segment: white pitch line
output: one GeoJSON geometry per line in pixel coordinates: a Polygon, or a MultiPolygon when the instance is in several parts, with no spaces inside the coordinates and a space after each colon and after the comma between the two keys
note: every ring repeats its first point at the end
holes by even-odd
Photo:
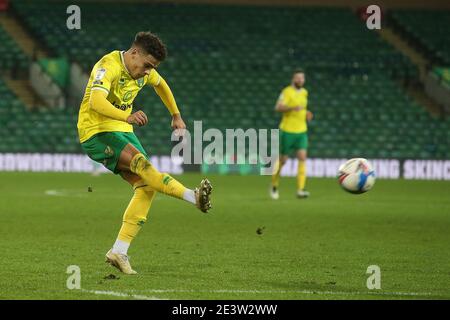
{"type": "Polygon", "coordinates": [[[78,190],[77,191],[73,190],[72,191],[68,190],[47,190],[46,189],[45,194],[49,196],[66,197],[85,197],[88,195],[84,193],[80,193],[82,192],[78,190]]]}
{"type": "Polygon", "coordinates": [[[305,290],[236,290],[223,289],[215,290],[202,290],[180,289],[147,289],[145,290],[131,290],[134,292],[140,292],[163,293],[209,293],[213,294],[218,293],[242,293],[265,294],[267,293],[272,294],[307,294],[330,295],[371,295],[394,296],[432,296],[434,293],[424,292],[375,292],[377,291],[370,292],[352,291],[354,292],[336,291],[305,290]]]}
{"type": "Polygon", "coordinates": [[[82,292],[90,293],[98,295],[106,295],[120,297],[137,299],[138,300],[163,300],[159,298],[154,296],[152,296],[138,295],[126,293],[119,292],[109,291],[91,290],[81,289],[82,292]]]}
{"type": "MultiPolygon", "coordinates": [[[[61,190],[52,189],[50,190],[45,190],[44,194],[48,196],[63,197],[70,197],[83,198],[88,196],[88,191],[77,190],[59,189],[61,190]]],[[[110,198],[116,197],[116,196],[112,194],[102,193],[97,193],[96,192],[95,197],[110,198]]],[[[160,201],[165,199],[161,197],[157,197],[152,200],[155,201],[160,201]]]]}
{"type": "Polygon", "coordinates": [[[46,195],[53,196],[62,196],[66,195],[61,191],[55,190],[46,190],[45,193],[46,195]]]}

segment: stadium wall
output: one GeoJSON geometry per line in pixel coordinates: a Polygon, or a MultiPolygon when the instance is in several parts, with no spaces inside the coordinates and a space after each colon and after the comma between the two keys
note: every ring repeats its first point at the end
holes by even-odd
{"type": "MultiPolygon", "coordinates": [[[[0,171],[15,172],[90,172],[98,171],[108,172],[104,167],[94,163],[87,155],[73,154],[4,153],[0,155],[0,171]]],[[[394,159],[370,159],[378,178],[383,179],[398,179],[402,178],[406,179],[429,180],[450,180],[450,160],[420,160],[408,159],[404,160],[394,159]]],[[[336,176],[339,165],[343,163],[346,159],[323,159],[313,158],[307,160],[307,171],[309,177],[325,177],[332,178],[336,176]]],[[[169,156],[152,156],[150,160],[158,170],[174,174],[181,174],[187,171],[191,171],[192,167],[183,165],[182,158],[172,158],[169,156]]],[[[289,159],[283,168],[281,174],[283,176],[296,176],[297,172],[297,159],[289,159]]],[[[208,173],[220,173],[217,169],[218,167],[210,166],[208,173]]],[[[251,172],[246,171],[247,174],[257,174],[260,170],[255,166],[251,172]]],[[[239,169],[235,170],[232,169],[225,172],[231,173],[235,172],[239,174],[239,169]]],[[[230,165],[236,168],[239,165],[230,165]]],[[[197,172],[200,167],[196,166],[197,172]]]]}
{"type": "MultiPolygon", "coordinates": [[[[39,153],[0,153],[0,171],[13,172],[92,172],[96,171],[105,172],[109,172],[107,169],[91,160],[88,156],[80,154],[61,154],[39,153]]],[[[150,160],[155,167],[161,171],[173,174],[180,174],[184,172],[182,164],[182,159],[172,158],[169,156],[151,156],[150,160]]]]}

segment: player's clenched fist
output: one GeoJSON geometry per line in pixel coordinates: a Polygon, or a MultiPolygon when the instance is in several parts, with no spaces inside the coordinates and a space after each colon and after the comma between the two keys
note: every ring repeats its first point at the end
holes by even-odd
{"type": "Polygon", "coordinates": [[[176,136],[184,136],[186,128],[186,126],[183,120],[180,115],[181,114],[174,114],[172,117],[172,119],[171,126],[174,131],[176,136]]]}
{"type": "Polygon", "coordinates": [[[146,115],[143,111],[137,111],[129,116],[127,119],[127,123],[131,124],[135,124],[139,126],[143,126],[147,124],[148,123],[148,119],[146,115]]]}

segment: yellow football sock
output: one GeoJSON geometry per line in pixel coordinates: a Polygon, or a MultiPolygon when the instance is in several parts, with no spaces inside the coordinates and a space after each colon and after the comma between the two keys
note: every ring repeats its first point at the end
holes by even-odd
{"type": "Polygon", "coordinates": [[[142,180],[133,185],[134,191],[134,195],[131,200],[123,216],[123,221],[122,226],[119,232],[118,239],[125,242],[130,243],[135,238],[139,231],[146,221],[149,210],[156,192],[150,188],[149,188],[142,180]]]}
{"type": "Polygon", "coordinates": [[[279,179],[282,166],[280,166],[280,162],[278,159],[275,164],[274,172],[272,176],[272,186],[278,188],[279,184],[279,179]]]}
{"type": "Polygon", "coordinates": [[[306,182],[306,162],[304,161],[299,161],[298,164],[297,184],[297,189],[300,190],[304,190],[306,182]]]}
{"type": "Polygon", "coordinates": [[[181,199],[183,199],[183,196],[187,188],[180,183],[168,174],[159,172],[153,166],[146,158],[142,153],[139,153],[134,156],[131,161],[130,166],[130,170],[134,173],[138,175],[150,188],[156,191],[181,199]]]}

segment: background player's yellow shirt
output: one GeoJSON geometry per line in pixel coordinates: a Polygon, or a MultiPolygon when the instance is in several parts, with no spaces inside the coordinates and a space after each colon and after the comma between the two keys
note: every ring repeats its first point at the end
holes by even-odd
{"type": "Polygon", "coordinates": [[[302,133],[307,131],[307,123],[306,118],[308,99],[308,92],[305,88],[297,89],[290,85],[290,86],[284,88],[280,95],[279,99],[285,106],[293,108],[300,106],[305,108],[297,112],[295,110],[284,112],[282,118],[279,128],[284,131],[292,133],[302,133]]]}
{"type": "Polygon", "coordinates": [[[78,125],[77,123],[80,142],[84,142],[94,135],[101,132],[112,132],[116,131],[123,132],[132,132],[134,127],[126,122],[109,118],[91,109],[89,102],[90,96],[92,90],[102,90],[107,93],[107,100],[117,108],[131,114],[134,100],[138,93],[146,84],[154,86],[159,85],[161,78],[157,71],[152,69],[149,75],[139,79],[135,80],[129,74],[125,66],[123,58],[123,52],[119,51],[113,51],[100,59],[95,65],[91,73],[79,111],[78,125]]]}

